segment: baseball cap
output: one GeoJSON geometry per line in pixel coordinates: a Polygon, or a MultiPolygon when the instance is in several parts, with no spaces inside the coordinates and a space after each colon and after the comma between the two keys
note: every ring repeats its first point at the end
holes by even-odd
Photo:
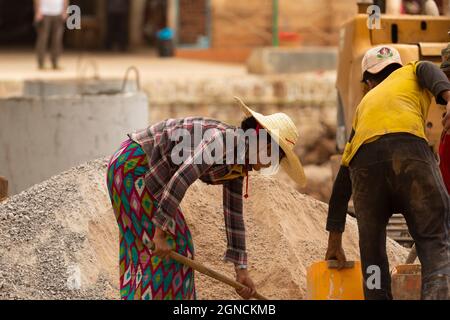
{"type": "Polygon", "coordinates": [[[398,64],[403,65],[399,52],[395,48],[388,46],[377,46],[367,51],[363,59],[362,64],[362,75],[367,71],[373,74],[377,74],[389,65],[394,64],[398,64]]]}

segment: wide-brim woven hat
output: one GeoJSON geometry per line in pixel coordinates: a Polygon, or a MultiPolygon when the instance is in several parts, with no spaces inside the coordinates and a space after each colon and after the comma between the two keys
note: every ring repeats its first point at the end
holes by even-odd
{"type": "Polygon", "coordinates": [[[289,116],[283,113],[278,113],[266,116],[254,111],[247,106],[245,104],[239,97],[235,97],[243,111],[248,116],[253,116],[262,127],[267,130],[267,131],[274,140],[277,141],[280,147],[285,153],[286,157],[282,159],[280,165],[294,181],[302,187],[306,187],[306,179],[303,167],[299,158],[295,153],[294,149],[299,137],[297,129],[295,125],[289,116]]]}

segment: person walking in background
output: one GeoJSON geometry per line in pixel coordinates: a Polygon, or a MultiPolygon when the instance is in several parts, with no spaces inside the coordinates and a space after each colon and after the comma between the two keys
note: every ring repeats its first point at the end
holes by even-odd
{"type": "Polygon", "coordinates": [[[110,50],[114,49],[114,46],[117,45],[120,51],[126,51],[128,46],[128,17],[129,13],[130,1],[128,0],[107,0],[107,12],[108,28],[107,33],[106,48],[110,50]]]}
{"type": "Polygon", "coordinates": [[[53,69],[59,69],[58,61],[63,49],[63,44],[64,22],[67,17],[67,8],[69,4],[69,0],[34,0],[35,16],[35,22],[38,34],[36,48],[39,69],[44,69],[45,65],[45,57],[50,36],[51,38],[51,47],[50,51],[51,57],[51,61],[53,69]]]}

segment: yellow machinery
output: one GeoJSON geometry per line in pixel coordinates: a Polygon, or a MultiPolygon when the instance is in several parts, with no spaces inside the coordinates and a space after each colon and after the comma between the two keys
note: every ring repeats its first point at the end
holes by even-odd
{"type": "MultiPolygon", "coordinates": [[[[342,154],[352,129],[353,115],[365,92],[365,85],[361,82],[362,76],[361,62],[366,51],[374,46],[383,45],[388,45],[396,48],[400,53],[404,64],[418,60],[428,60],[437,64],[441,63],[441,51],[448,45],[450,25],[450,17],[415,15],[380,15],[379,28],[370,29],[368,25],[369,15],[360,13],[345,23],[340,30],[340,38],[337,77],[336,85],[338,94],[337,129],[336,141],[337,151],[342,154]]],[[[442,129],[441,119],[446,108],[438,105],[433,101],[430,107],[428,118],[425,124],[430,147],[437,153],[442,129]]],[[[402,215],[394,215],[389,224],[387,231],[389,236],[406,247],[410,247],[413,243],[402,215]]],[[[334,178],[340,163],[340,156],[333,156],[331,160],[334,178]]],[[[367,1],[365,6],[360,4],[360,12],[367,12],[367,1]]]]}
{"type": "MultiPolygon", "coordinates": [[[[396,48],[400,53],[404,64],[416,60],[427,60],[437,63],[441,63],[441,50],[448,45],[448,32],[450,28],[450,17],[407,15],[393,16],[381,15],[380,29],[368,29],[368,14],[359,14],[343,25],[340,34],[337,80],[338,102],[338,113],[337,148],[341,154],[351,131],[352,119],[356,108],[364,94],[364,86],[361,82],[361,62],[366,51],[372,47],[385,44],[396,48]]],[[[436,152],[442,129],[441,120],[445,109],[438,106],[433,102],[426,125],[430,144],[436,152]]]]}

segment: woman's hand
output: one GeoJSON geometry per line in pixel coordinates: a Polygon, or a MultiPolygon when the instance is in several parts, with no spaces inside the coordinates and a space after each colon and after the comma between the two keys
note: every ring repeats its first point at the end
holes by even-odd
{"type": "Polygon", "coordinates": [[[240,283],[247,287],[247,288],[240,289],[236,289],[236,291],[242,298],[247,300],[254,296],[256,292],[256,289],[254,284],[247,270],[245,269],[236,269],[236,280],[240,283]]]}
{"type": "Polygon", "coordinates": [[[326,253],[325,260],[337,260],[338,262],[338,269],[342,269],[345,265],[346,259],[345,253],[342,246],[342,233],[332,232],[330,232],[328,243],[328,248],[326,253]]]}
{"type": "Polygon", "coordinates": [[[168,258],[172,250],[171,246],[168,244],[166,238],[166,234],[162,229],[156,228],[156,229],[153,241],[154,245],[153,253],[159,257],[159,258],[164,259],[168,258]]]}

